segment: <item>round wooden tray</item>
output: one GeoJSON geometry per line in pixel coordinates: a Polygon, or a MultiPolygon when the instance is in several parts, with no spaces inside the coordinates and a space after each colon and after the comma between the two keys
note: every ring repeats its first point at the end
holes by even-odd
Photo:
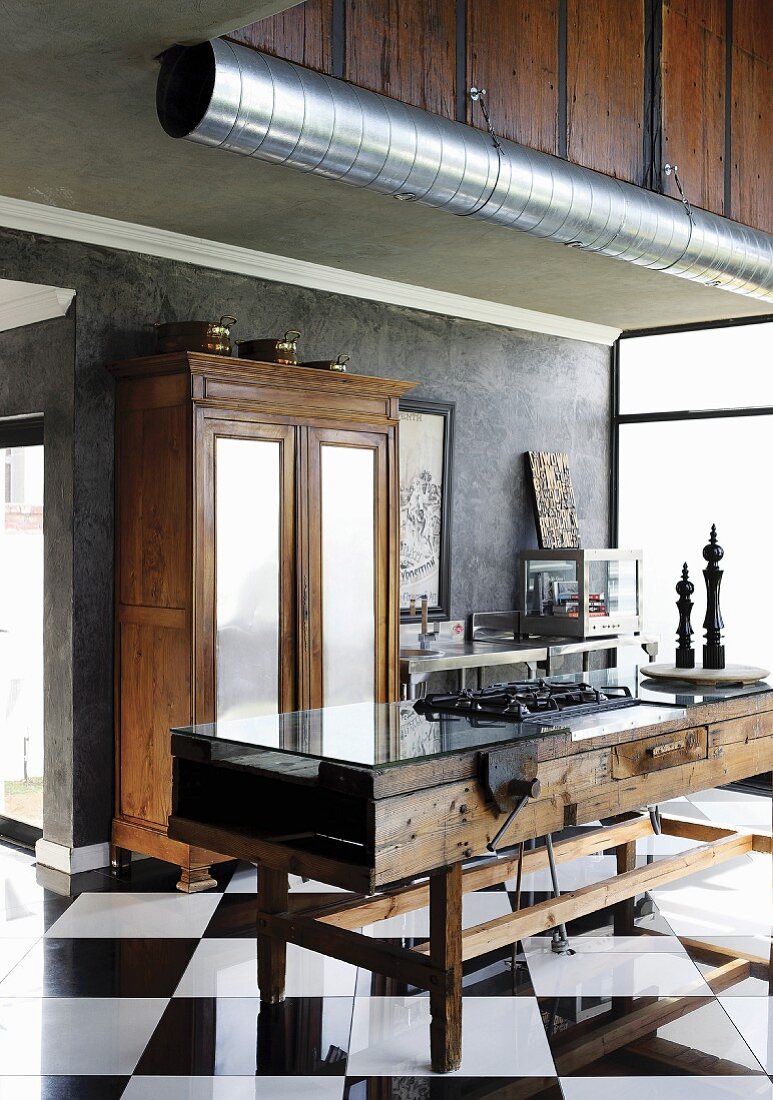
{"type": "Polygon", "coordinates": [[[655,663],[640,666],[641,676],[657,680],[674,681],[700,685],[739,684],[750,684],[766,678],[771,673],[767,669],[746,665],[729,665],[722,669],[707,669],[700,667],[689,669],[678,668],[674,665],[655,663]]]}

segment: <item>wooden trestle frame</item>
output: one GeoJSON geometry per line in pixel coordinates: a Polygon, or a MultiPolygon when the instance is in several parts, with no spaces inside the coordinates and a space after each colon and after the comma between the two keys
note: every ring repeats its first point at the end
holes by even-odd
{"type": "MultiPolygon", "coordinates": [[[[286,946],[287,941],[431,992],[431,1059],[434,1072],[457,1070],[461,1060],[461,1002],[462,962],[614,905],[616,934],[630,933],[634,927],[634,899],[636,895],[751,852],[771,854],[771,834],[732,830],[689,820],[662,817],[661,832],[702,842],[692,849],[636,868],[636,840],[655,834],[649,814],[636,814],[554,844],[555,859],[558,864],[603,851],[615,850],[618,875],[466,929],[462,929],[462,894],[506,882],[518,873],[519,854],[503,854],[464,867],[459,862],[431,872],[425,880],[391,888],[372,896],[348,896],[335,903],[289,911],[287,873],[261,864],[258,879],[258,980],[262,1001],[272,1004],[283,999],[286,946]],[[430,905],[430,940],[413,948],[402,948],[362,934],[355,929],[430,905]]],[[[605,1051],[651,1036],[655,1029],[707,1002],[699,997],[657,999],[635,1015],[606,1025],[605,1051]]],[[[771,960],[685,940],[681,941],[697,960],[717,965],[705,978],[716,993],[752,975],[771,980],[771,960]]],[[[548,868],[547,849],[539,848],[522,854],[522,874],[548,868]]],[[[562,1073],[588,1061],[586,1045],[562,1051],[562,1073]]],[[[603,1041],[594,1033],[589,1041],[603,1041]]]]}

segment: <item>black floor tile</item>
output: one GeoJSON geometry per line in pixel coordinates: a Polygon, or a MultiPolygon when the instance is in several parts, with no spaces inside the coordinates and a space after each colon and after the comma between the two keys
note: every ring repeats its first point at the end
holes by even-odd
{"type": "MultiPolygon", "coordinates": [[[[176,885],[180,878],[180,867],[154,858],[147,858],[133,861],[126,872],[119,874],[106,868],[99,872],[109,883],[108,889],[132,892],[176,892],[176,885]]],[[[211,892],[223,892],[230,881],[237,866],[237,861],[229,861],[223,863],[213,864],[210,869],[211,876],[217,881],[217,886],[211,888],[211,892]]]]}
{"type": "Polygon", "coordinates": [[[353,1002],[348,998],[289,998],[275,1006],[262,1006],[257,998],[176,998],[168,1005],[135,1070],[135,1075],[235,1075],[345,1075],[353,1002]]]}
{"type": "Polygon", "coordinates": [[[712,997],[656,997],[572,998],[538,998],[541,1015],[559,1077],[580,1076],[720,1076],[761,1075],[764,1071],[718,1001],[712,997]]]}
{"type": "Polygon", "coordinates": [[[48,937],[19,963],[7,980],[13,986],[13,996],[76,997],[171,997],[198,944],[198,939],[101,939],[48,937]],[[42,973],[38,964],[42,950],[42,973]]]}
{"type": "Polygon", "coordinates": [[[204,933],[204,938],[255,937],[257,928],[257,894],[237,893],[223,894],[223,895],[204,933]]]}
{"type": "Polygon", "coordinates": [[[563,1095],[557,1078],[490,1078],[434,1077],[355,1078],[350,1076],[345,1083],[344,1100],[517,1100],[528,1097],[534,1097],[540,1100],[562,1100],[563,1095]]]}

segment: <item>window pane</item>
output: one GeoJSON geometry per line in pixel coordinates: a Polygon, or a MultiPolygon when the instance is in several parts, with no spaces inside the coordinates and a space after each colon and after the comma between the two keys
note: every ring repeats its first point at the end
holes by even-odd
{"type": "Polygon", "coordinates": [[[620,412],[624,414],[651,412],[717,409],[735,407],[773,406],[773,322],[633,338],[620,340],[620,412]]]}
{"type": "Polygon", "coordinates": [[[695,587],[692,624],[695,632],[696,664],[702,663],[702,624],[706,607],[702,551],[714,522],[724,551],[721,605],[726,627],[726,655],[728,663],[747,663],[773,669],[773,635],[765,593],[773,531],[773,510],[769,506],[771,461],[773,457],[773,415],[755,417],[622,425],[620,429],[619,545],[644,549],[643,580],[643,629],[661,634],[661,661],[673,662],[677,621],[675,586],[685,560],[695,587]]]}
{"type": "Polygon", "coordinates": [[[279,697],[279,571],[280,537],[280,442],[262,440],[218,438],[216,442],[216,540],[217,718],[224,719],[277,713],[279,697]]]}
{"type": "Polygon", "coordinates": [[[375,452],[371,449],[323,444],[321,451],[322,580],[323,636],[323,697],[325,706],[374,701],[375,696],[375,589],[374,488],[375,452]]]}
{"type": "Polygon", "coordinates": [[[42,828],[43,763],[43,446],[0,448],[0,470],[2,474],[0,527],[0,812],[7,817],[42,828]]]}

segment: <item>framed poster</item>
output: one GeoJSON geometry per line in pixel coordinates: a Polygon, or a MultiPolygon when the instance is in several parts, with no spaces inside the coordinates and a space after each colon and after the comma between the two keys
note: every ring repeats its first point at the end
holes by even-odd
{"type": "Polygon", "coordinates": [[[450,617],[450,539],[454,416],[454,403],[429,402],[407,398],[400,401],[400,615],[403,623],[420,619],[420,603],[423,595],[428,595],[430,619],[446,619],[450,617]],[[410,598],[416,598],[416,614],[410,615],[410,598]]]}

